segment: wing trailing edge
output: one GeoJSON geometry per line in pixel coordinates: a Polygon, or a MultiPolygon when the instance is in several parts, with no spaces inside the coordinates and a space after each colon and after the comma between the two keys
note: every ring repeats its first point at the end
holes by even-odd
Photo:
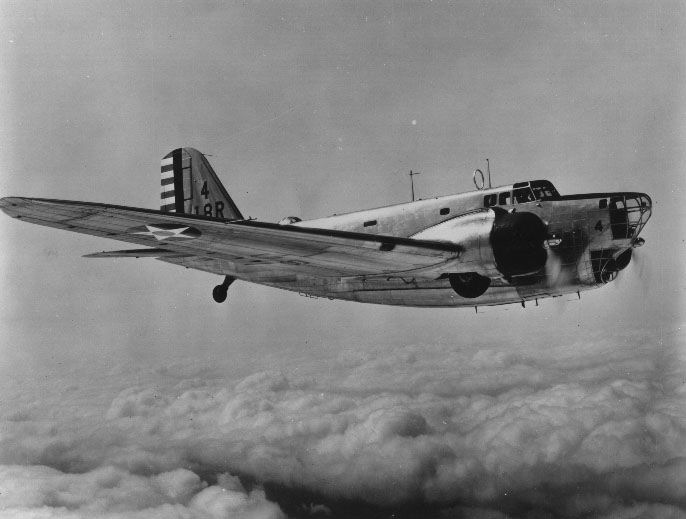
{"type": "Polygon", "coordinates": [[[155,258],[166,257],[185,257],[190,255],[174,251],[157,248],[148,248],[144,249],[130,249],[126,250],[104,251],[82,255],[86,258],[132,258],[151,257],[155,258]]]}

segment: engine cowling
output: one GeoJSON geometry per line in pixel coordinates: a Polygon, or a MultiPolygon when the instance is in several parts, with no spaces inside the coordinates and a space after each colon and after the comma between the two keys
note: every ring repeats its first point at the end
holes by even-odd
{"type": "Polygon", "coordinates": [[[544,242],[547,236],[546,224],[536,215],[529,212],[515,212],[511,213],[497,207],[496,214],[490,236],[490,242],[498,269],[506,278],[535,273],[544,267],[547,260],[547,253],[544,247],[544,242]]]}
{"type": "MultiPolygon", "coordinates": [[[[546,226],[537,215],[527,212],[508,212],[498,207],[471,212],[426,229],[411,238],[457,243],[463,247],[459,260],[460,265],[458,274],[474,273],[491,279],[500,278],[508,279],[537,272],[545,266],[547,255],[543,245],[547,235],[546,226]]],[[[451,278],[451,284],[469,276],[451,278]]]]}

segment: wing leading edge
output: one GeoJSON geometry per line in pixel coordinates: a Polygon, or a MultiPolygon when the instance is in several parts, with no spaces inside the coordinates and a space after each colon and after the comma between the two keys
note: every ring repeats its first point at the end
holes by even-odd
{"type": "Polygon", "coordinates": [[[462,250],[458,244],[397,237],[283,225],[247,220],[226,220],[201,216],[172,214],[154,210],[97,203],[20,197],[0,198],[0,208],[10,216],[32,223],[125,242],[153,248],[88,255],[94,257],[148,256],[217,273],[232,271],[240,276],[241,272],[272,271],[276,274],[294,273],[325,276],[376,275],[440,268],[456,261],[462,250]]]}

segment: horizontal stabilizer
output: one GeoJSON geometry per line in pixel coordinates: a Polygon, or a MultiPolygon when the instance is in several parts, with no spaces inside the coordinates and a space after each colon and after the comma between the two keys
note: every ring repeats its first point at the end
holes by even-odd
{"type": "Polygon", "coordinates": [[[147,248],[145,249],[131,249],[127,250],[105,251],[83,255],[83,257],[92,258],[107,258],[130,257],[138,258],[143,257],[183,257],[189,255],[165,249],[155,248],[147,248]]]}

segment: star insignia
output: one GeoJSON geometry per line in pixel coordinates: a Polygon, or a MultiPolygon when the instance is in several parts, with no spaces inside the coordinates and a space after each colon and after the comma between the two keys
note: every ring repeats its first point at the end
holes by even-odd
{"type": "Polygon", "coordinates": [[[193,239],[195,236],[182,234],[189,229],[189,227],[167,228],[163,228],[152,225],[145,225],[148,231],[134,232],[133,234],[153,236],[159,241],[171,238],[193,239]]]}

